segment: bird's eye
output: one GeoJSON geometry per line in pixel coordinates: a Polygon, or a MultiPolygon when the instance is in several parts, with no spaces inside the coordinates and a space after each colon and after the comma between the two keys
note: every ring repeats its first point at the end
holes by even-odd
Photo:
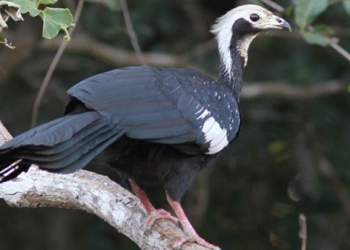
{"type": "Polygon", "coordinates": [[[257,14],[251,14],[250,17],[250,19],[254,22],[258,21],[260,18],[261,17],[257,14]]]}

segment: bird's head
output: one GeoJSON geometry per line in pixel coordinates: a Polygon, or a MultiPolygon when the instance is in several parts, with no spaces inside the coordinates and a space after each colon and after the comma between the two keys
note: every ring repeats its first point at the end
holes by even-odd
{"type": "Polygon", "coordinates": [[[216,37],[218,44],[220,54],[225,73],[229,75],[232,69],[232,57],[231,53],[238,53],[243,59],[244,68],[246,66],[248,59],[248,54],[247,54],[249,46],[253,39],[262,31],[275,30],[282,30],[291,31],[291,27],[288,22],[272,13],[268,10],[257,5],[243,5],[231,10],[221,17],[217,19],[216,23],[213,26],[211,31],[216,37]]]}

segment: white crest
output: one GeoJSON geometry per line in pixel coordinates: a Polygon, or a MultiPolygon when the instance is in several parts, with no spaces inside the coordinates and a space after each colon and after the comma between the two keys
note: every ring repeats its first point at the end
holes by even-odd
{"type": "MultiPolygon", "coordinates": [[[[231,10],[221,17],[217,19],[216,23],[212,27],[211,31],[216,37],[218,43],[218,47],[222,63],[226,73],[229,75],[231,74],[232,64],[232,60],[230,50],[230,46],[232,35],[232,27],[236,20],[243,18],[248,21],[250,20],[250,15],[253,13],[259,13],[260,17],[264,18],[264,16],[271,15],[272,13],[265,9],[257,5],[243,5],[238,7],[231,10]]],[[[240,51],[241,55],[245,58],[245,65],[247,62],[247,51],[250,43],[256,35],[251,35],[246,37],[246,39],[241,45],[240,51]]]]}

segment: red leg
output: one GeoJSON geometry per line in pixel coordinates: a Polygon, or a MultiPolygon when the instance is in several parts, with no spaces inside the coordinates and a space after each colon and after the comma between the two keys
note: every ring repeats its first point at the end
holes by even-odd
{"type": "Polygon", "coordinates": [[[178,222],[178,219],[173,216],[167,211],[163,209],[155,209],[154,207],[148,198],[147,195],[142,188],[139,187],[133,180],[129,179],[130,186],[135,195],[138,197],[141,203],[145,209],[150,215],[148,220],[146,224],[147,227],[151,227],[157,219],[168,219],[176,223],[178,222]]]}
{"type": "Polygon", "coordinates": [[[185,233],[189,235],[190,237],[189,241],[192,240],[198,243],[199,244],[212,249],[219,250],[220,248],[208,242],[199,236],[189,221],[180,203],[176,201],[174,201],[166,192],[166,195],[168,202],[173,209],[177,216],[180,222],[185,233]]]}
{"type": "Polygon", "coordinates": [[[139,199],[142,204],[147,212],[152,212],[156,210],[148,198],[147,195],[142,188],[139,187],[133,180],[129,179],[129,183],[131,188],[134,193],[139,199]]]}

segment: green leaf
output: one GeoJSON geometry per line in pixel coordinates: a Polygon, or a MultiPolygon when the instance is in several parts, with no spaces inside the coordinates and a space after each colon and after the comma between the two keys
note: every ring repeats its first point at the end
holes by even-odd
{"type": "Polygon", "coordinates": [[[45,5],[54,4],[58,1],[56,0],[37,0],[37,3],[38,5],[43,4],[45,5]]]}
{"type": "Polygon", "coordinates": [[[307,43],[312,44],[319,45],[324,47],[329,45],[330,44],[330,40],[328,37],[321,33],[305,31],[306,32],[302,32],[302,35],[304,39],[307,43]]]}
{"type": "Polygon", "coordinates": [[[325,36],[329,37],[334,35],[335,34],[334,30],[331,26],[323,24],[318,24],[314,26],[314,30],[313,32],[319,33],[325,36]]]}
{"type": "Polygon", "coordinates": [[[328,0],[295,0],[295,2],[296,8],[294,13],[295,15],[295,20],[300,29],[303,30],[319,15],[327,8],[328,4],[328,0]]]}
{"type": "Polygon", "coordinates": [[[350,15],[350,0],[343,0],[342,3],[343,1],[343,5],[345,10],[348,15],[350,15]]]}
{"type": "Polygon", "coordinates": [[[59,31],[63,30],[66,34],[65,40],[69,39],[69,35],[67,30],[69,26],[73,25],[73,17],[69,9],[55,8],[51,8],[47,7],[41,12],[40,17],[42,18],[43,22],[43,30],[42,34],[44,38],[51,39],[55,37],[56,37],[59,31]]]}
{"type": "Polygon", "coordinates": [[[19,5],[20,7],[21,5],[21,12],[22,14],[29,13],[30,15],[34,17],[40,14],[41,12],[42,11],[37,8],[36,1],[34,0],[9,0],[9,1],[19,5]]]}

